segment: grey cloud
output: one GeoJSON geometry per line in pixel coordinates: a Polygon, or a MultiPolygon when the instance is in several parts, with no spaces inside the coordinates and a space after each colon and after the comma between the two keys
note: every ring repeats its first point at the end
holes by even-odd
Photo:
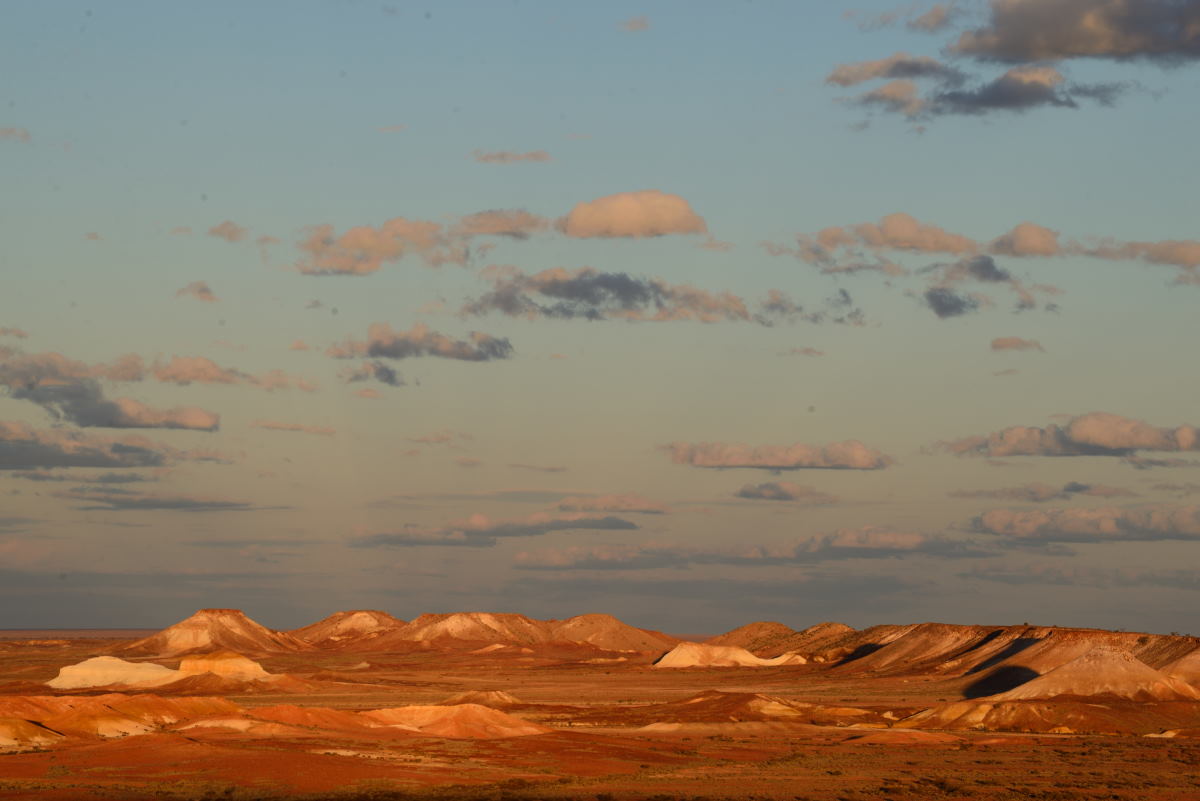
{"type": "Polygon", "coordinates": [[[979,309],[979,301],[972,297],[943,287],[934,287],[927,290],[923,295],[926,304],[940,319],[961,316],[979,309]]]}
{"type": "Polygon", "coordinates": [[[83,481],[94,484],[120,484],[151,481],[156,479],[134,473],[105,473],[94,476],[80,476],[76,474],[47,472],[43,471],[19,471],[13,473],[12,477],[38,482],[78,482],[83,481]]]}
{"type": "Polygon", "coordinates": [[[754,500],[760,500],[794,502],[813,505],[832,504],[838,501],[838,497],[811,488],[787,482],[767,482],[758,484],[747,484],[735,493],[735,497],[754,500]]]}
{"type": "Polygon", "coordinates": [[[335,345],[326,350],[326,354],[335,358],[351,358],[365,356],[379,358],[400,359],[422,357],[434,357],[465,361],[479,362],[511,358],[514,349],[508,339],[495,337],[481,332],[471,332],[466,339],[456,340],[433,330],[419,322],[407,331],[395,331],[386,323],[372,323],[369,327],[366,342],[350,340],[340,345],[335,345]]]}
{"type": "MultiPolygon", "coordinates": [[[[827,311],[807,311],[778,290],[773,290],[759,303],[757,312],[752,312],[745,300],[727,291],[714,293],[684,284],[673,285],[659,279],[634,277],[624,273],[609,273],[586,267],[572,271],[557,267],[530,275],[513,268],[492,268],[484,274],[494,284],[491,291],[463,306],[462,315],[479,316],[493,312],[529,318],[604,320],[655,322],[690,320],[706,323],[727,322],[752,322],[769,326],[776,322],[803,320],[811,322],[853,322],[851,314],[840,313],[830,316],[827,311]]],[[[840,295],[833,306],[840,310],[846,305],[840,295]]]]}
{"type": "Polygon", "coordinates": [[[259,507],[247,502],[180,496],[153,495],[131,491],[84,487],[76,490],[55,493],[55,497],[89,504],[77,508],[85,510],[132,511],[171,511],[194,512],[256,511],[284,508],[282,507],[259,507]]]}
{"type": "Polygon", "coordinates": [[[813,536],[789,545],[771,546],[749,546],[721,549],[703,549],[674,545],[603,545],[519,554],[516,567],[529,570],[624,570],[711,565],[754,567],[823,563],[859,559],[879,559],[921,556],[950,559],[990,557],[998,554],[994,549],[971,542],[939,536],[874,527],[866,527],[859,529],[841,529],[831,533],[813,536]]]}
{"type": "Polygon", "coordinates": [[[409,547],[436,546],[467,547],[492,547],[502,538],[539,536],[554,532],[582,530],[603,531],[627,531],[640,529],[637,524],[612,515],[600,516],[581,514],[548,515],[543,513],[516,520],[493,520],[483,515],[476,514],[465,520],[453,523],[438,529],[429,530],[412,527],[401,532],[356,535],[349,538],[348,543],[351,547],[366,548],[386,546],[409,547]]]}
{"type": "MultiPolygon", "coordinates": [[[[65,379],[43,383],[8,384],[11,398],[30,401],[42,407],[56,419],[64,419],[81,427],[185,429],[212,432],[219,428],[219,416],[196,407],[179,407],[163,410],[152,408],[130,398],[108,399],[97,381],[91,378],[65,379]]],[[[6,383],[2,368],[0,368],[0,383],[6,383]]]]}
{"type": "Polygon", "coordinates": [[[1136,493],[1126,489],[1102,485],[1085,484],[1080,482],[1069,482],[1061,486],[1055,486],[1039,483],[1028,484],[1024,486],[991,490],[977,490],[971,491],[959,490],[948,493],[951,497],[964,498],[986,498],[1002,500],[1041,503],[1056,500],[1065,500],[1077,495],[1100,497],[1136,496],[1136,493]]]}
{"type": "Polygon", "coordinates": [[[143,439],[127,439],[123,441],[85,435],[81,432],[65,431],[58,429],[36,429],[20,423],[0,421],[0,470],[26,470],[44,468],[71,467],[121,468],[138,467],[157,467],[178,454],[170,449],[143,439]]]}
{"type": "Polygon", "coordinates": [[[1077,58],[1095,58],[1121,61],[1138,59],[1173,64],[1200,59],[1200,3],[1195,0],[990,0],[990,17],[984,26],[963,32],[952,50],[978,59],[1011,63],[1025,63],[1077,58]]]}

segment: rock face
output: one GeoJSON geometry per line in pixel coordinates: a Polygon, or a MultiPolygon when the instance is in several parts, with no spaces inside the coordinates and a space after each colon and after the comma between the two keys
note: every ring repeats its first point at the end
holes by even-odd
{"type": "Polygon", "coordinates": [[[1200,688],[1200,646],[1198,648],[1164,665],[1160,670],[1169,676],[1183,681],[1200,688]]]}
{"type": "Polygon", "coordinates": [[[172,656],[226,649],[241,653],[262,654],[308,650],[312,646],[287,633],[275,631],[252,620],[238,609],[201,609],[190,617],[155,634],[126,646],[126,651],[164,656],[172,656]]]}
{"type": "Polygon", "coordinates": [[[994,701],[1047,699],[1062,696],[1111,696],[1136,701],[1161,701],[1200,700],[1200,692],[1183,681],[1171,677],[1142,663],[1126,651],[1108,646],[1098,646],[1065,664],[1011,690],[991,696],[989,700],[994,701]]]}
{"type": "Polygon", "coordinates": [[[288,633],[300,640],[320,647],[337,645],[366,638],[376,637],[385,632],[398,630],[406,626],[405,622],[385,612],[374,610],[353,610],[337,612],[322,620],[299,629],[292,630],[288,633]]]}
{"type": "Polygon", "coordinates": [[[743,648],[732,646],[725,646],[686,642],[682,642],[655,662],[653,667],[658,668],[771,666],[790,665],[802,665],[806,663],[805,657],[795,654],[784,654],[770,659],[758,657],[743,648]]]}
{"type": "Polygon", "coordinates": [[[61,668],[57,676],[45,683],[50,687],[57,689],[74,689],[105,686],[141,687],[153,687],[169,683],[181,677],[178,671],[157,664],[131,662],[112,656],[97,656],[79,663],[61,668]]]}

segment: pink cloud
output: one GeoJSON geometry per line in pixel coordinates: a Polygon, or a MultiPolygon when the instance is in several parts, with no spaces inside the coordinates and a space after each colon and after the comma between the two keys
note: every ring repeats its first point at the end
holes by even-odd
{"type": "Polygon", "coordinates": [[[331,427],[308,425],[268,420],[257,420],[252,423],[253,427],[267,430],[303,433],[325,436],[335,435],[337,430],[331,427]]]}
{"type": "Polygon", "coordinates": [[[246,236],[248,232],[246,228],[238,225],[230,220],[226,220],[210,228],[207,233],[212,236],[226,240],[227,242],[234,243],[242,241],[246,236]]]}
{"type": "Polygon", "coordinates": [[[1013,350],[1024,351],[1034,350],[1039,351],[1044,351],[1043,347],[1037,340],[1025,339],[1018,337],[1000,337],[992,340],[990,346],[992,350],[997,351],[1013,350]]]}
{"type": "Polygon", "coordinates": [[[566,497],[558,503],[558,510],[566,512],[607,512],[624,513],[663,514],[669,511],[665,504],[647,499],[635,493],[585,497],[566,497]]]}
{"type": "Polygon", "coordinates": [[[31,136],[28,130],[24,128],[12,127],[0,128],[0,140],[9,140],[23,143],[27,143],[31,142],[31,136]]]}
{"type": "Polygon", "coordinates": [[[560,222],[561,229],[567,236],[579,238],[611,237],[639,238],[678,234],[707,233],[705,220],[695,213],[684,197],[655,190],[643,190],[615,194],[580,203],[560,222]]]}

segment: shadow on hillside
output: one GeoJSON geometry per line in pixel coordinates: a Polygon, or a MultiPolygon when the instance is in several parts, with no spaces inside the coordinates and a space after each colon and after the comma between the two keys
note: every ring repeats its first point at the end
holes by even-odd
{"type": "Polygon", "coordinates": [[[964,698],[972,699],[1004,692],[1015,688],[1039,676],[1038,672],[1027,667],[1021,666],[1007,666],[999,668],[965,687],[963,693],[964,698]]]}
{"type": "Polygon", "coordinates": [[[984,661],[967,672],[967,675],[980,673],[1005,660],[1025,650],[1041,640],[1037,638],[1019,638],[1014,640],[1006,647],[1001,651],[984,661]]]}
{"type": "Polygon", "coordinates": [[[837,666],[841,666],[852,662],[874,653],[884,647],[884,644],[878,643],[869,643],[860,645],[842,659],[837,662],[837,666]]]}

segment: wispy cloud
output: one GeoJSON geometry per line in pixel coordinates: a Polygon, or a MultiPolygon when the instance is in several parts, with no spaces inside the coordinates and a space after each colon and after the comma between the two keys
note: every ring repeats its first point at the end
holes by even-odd
{"type": "Polygon", "coordinates": [[[873,470],[885,468],[894,461],[890,457],[855,440],[820,446],[798,443],[788,446],[752,446],[739,443],[722,443],[708,442],[696,443],[676,442],[661,446],[670,455],[673,462],[702,468],[719,469],[747,468],[779,472],[802,469],[840,469],[873,470]]]}
{"type": "Polygon", "coordinates": [[[372,323],[369,327],[366,341],[348,340],[341,344],[333,345],[326,350],[326,355],[336,358],[359,358],[363,357],[397,359],[424,357],[434,357],[473,362],[480,362],[511,358],[514,349],[508,339],[496,337],[480,332],[470,332],[467,338],[457,340],[433,330],[423,323],[416,323],[408,331],[395,331],[387,323],[372,323]]]}
{"type": "Polygon", "coordinates": [[[251,425],[256,428],[277,431],[304,433],[323,436],[333,436],[337,430],[331,427],[266,420],[256,420],[251,425]]]}
{"type": "Polygon", "coordinates": [[[412,527],[396,532],[355,535],[349,538],[348,544],[356,548],[445,546],[452,547],[492,547],[501,538],[538,536],[555,532],[584,530],[621,531],[638,530],[638,526],[634,523],[612,515],[601,516],[585,514],[555,514],[539,513],[526,518],[511,520],[497,520],[481,514],[475,514],[465,520],[453,522],[441,528],[427,529],[412,527]]]}

